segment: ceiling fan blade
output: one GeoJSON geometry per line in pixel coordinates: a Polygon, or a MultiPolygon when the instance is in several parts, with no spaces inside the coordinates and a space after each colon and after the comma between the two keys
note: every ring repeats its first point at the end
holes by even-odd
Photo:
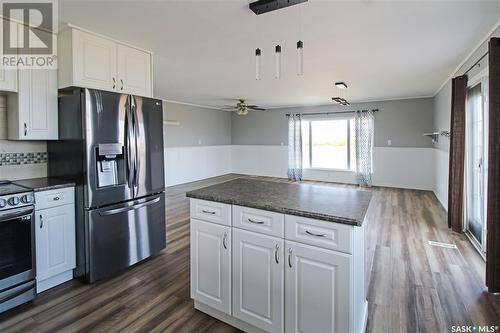
{"type": "Polygon", "coordinates": [[[266,111],[266,109],[258,107],[247,107],[250,109],[258,111],[266,111]]]}

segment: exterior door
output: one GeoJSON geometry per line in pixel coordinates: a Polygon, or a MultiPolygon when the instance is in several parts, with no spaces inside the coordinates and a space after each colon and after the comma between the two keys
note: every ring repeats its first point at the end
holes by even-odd
{"type": "Polygon", "coordinates": [[[351,255],[341,253],[289,241],[285,241],[285,253],[286,259],[285,266],[285,297],[286,301],[285,314],[285,332],[350,332],[349,321],[350,305],[350,287],[351,255]]]}
{"type": "Polygon", "coordinates": [[[486,214],[487,152],[487,139],[488,135],[487,116],[488,105],[487,100],[487,78],[484,76],[476,80],[472,79],[467,90],[466,119],[466,156],[465,211],[466,231],[471,237],[474,243],[483,254],[485,252],[486,228],[485,218],[486,214]]]}
{"type": "Polygon", "coordinates": [[[150,97],[152,96],[151,77],[151,57],[149,53],[130,47],[124,45],[118,44],[117,49],[117,63],[118,91],[134,95],[150,97]]]}
{"type": "Polygon", "coordinates": [[[231,281],[231,228],[227,226],[191,219],[191,298],[229,315],[231,315],[231,292],[232,288],[231,281]]]}
{"type": "Polygon", "coordinates": [[[113,91],[117,91],[116,64],[116,44],[112,41],[75,29],[73,29],[73,53],[74,61],[73,65],[74,85],[82,87],[91,87],[104,90],[113,91]]]}
{"type": "Polygon", "coordinates": [[[75,242],[75,216],[74,205],[72,204],[41,210],[36,212],[36,226],[35,230],[36,242],[36,256],[37,280],[41,281],[66,271],[73,269],[76,265],[75,242]]]}
{"type": "Polygon", "coordinates": [[[135,136],[137,156],[136,161],[136,180],[135,197],[142,197],[154,193],[163,191],[165,186],[164,177],[164,159],[163,136],[163,125],[162,102],[161,100],[131,96],[131,108],[136,111],[134,120],[135,126],[135,136]]]}
{"type": "Polygon", "coordinates": [[[151,256],[166,248],[165,198],[165,194],[150,197],[146,199],[136,200],[87,212],[86,221],[88,231],[90,259],[89,265],[88,280],[90,282],[109,277],[123,269],[151,256]]]}
{"type": "Polygon", "coordinates": [[[269,332],[283,332],[284,322],[284,240],[278,238],[233,228],[233,279],[234,283],[233,304],[233,316],[262,329],[269,332]]]}

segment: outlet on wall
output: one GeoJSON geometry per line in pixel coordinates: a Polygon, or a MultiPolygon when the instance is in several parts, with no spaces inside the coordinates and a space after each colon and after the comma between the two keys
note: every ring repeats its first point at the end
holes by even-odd
{"type": "Polygon", "coordinates": [[[392,145],[392,140],[390,139],[388,140],[387,141],[387,145],[390,146],[392,145]]]}

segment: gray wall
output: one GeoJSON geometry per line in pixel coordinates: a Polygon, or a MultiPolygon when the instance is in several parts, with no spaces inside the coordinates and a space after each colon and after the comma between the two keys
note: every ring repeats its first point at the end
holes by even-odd
{"type": "Polygon", "coordinates": [[[230,112],[182,104],[168,102],[164,101],[164,120],[180,121],[180,126],[170,125],[164,125],[164,133],[165,147],[202,146],[225,145],[231,144],[231,116],[230,112]]]}
{"type": "MultiPolygon", "coordinates": [[[[430,139],[421,135],[433,130],[433,98],[421,98],[419,99],[411,99],[388,101],[354,104],[346,109],[351,110],[379,108],[380,112],[376,113],[375,120],[375,146],[380,147],[388,146],[387,140],[392,140],[392,147],[433,147],[430,139]]],[[[232,117],[231,144],[236,145],[287,145],[287,125],[285,113],[327,112],[345,110],[346,108],[333,105],[327,106],[305,107],[274,109],[264,112],[254,111],[245,116],[239,116],[233,113],[232,117]]]]}
{"type": "MultiPolygon", "coordinates": [[[[440,90],[434,99],[434,130],[438,131],[443,130],[450,130],[451,104],[451,80],[448,80],[444,86],[440,90]]],[[[453,75],[453,77],[462,75],[479,59],[486,53],[488,49],[487,41],[482,43],[464,63],[453,75]]],[[[476,67],[467,74],[470,79],[487,66],[488,57],[485,57],[479,64],[481,66],[476,67]]],[[[447,151],[449,150],[449,139],[440,139],[437,145],[436,143],[436,148],[447,151]]],[[[488,37],[500,37],[500,26],[495,29],[495,31],[488,37]]]]}
{"type": "MultiPolygon", "coordinates": [[[[442,130],[450,131],[451,104],[451,79],[443,87],[435,97],[434,100],[434,116],[433,114],[434,131],[444,131],[442,130]]],[[[435,146],[435,148],[440,149],[445,151],[449,151],[449,146],[450,140],[441,136],[435,146]]]]}

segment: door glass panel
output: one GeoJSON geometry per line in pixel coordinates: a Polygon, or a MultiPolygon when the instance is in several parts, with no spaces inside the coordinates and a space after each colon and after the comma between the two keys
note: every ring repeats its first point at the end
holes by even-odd
{"type": "Polygon", "coordinates": [[[484,107],[482,89],[482,84],[480,83],[468,89],[467,95],[466,118],[466,154],[467,158],[466,189],[466,214],[467,230],[482,247],[483,237],[485,209],[484,172],[485,141],[484,126],[484,107]]]}

